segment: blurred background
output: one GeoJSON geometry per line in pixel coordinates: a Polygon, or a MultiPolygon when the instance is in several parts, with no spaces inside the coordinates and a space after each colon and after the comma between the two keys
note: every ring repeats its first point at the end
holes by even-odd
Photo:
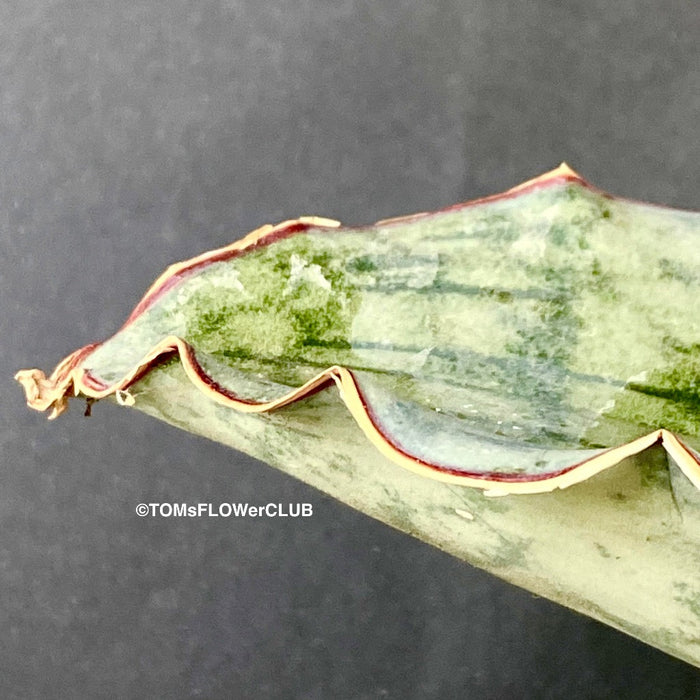
{"type": "Polygon", "coordinates": [[[116,331],[153,279],[169,264],[229,242],[262,224],[313,213],[354,224],[435,208],[500,191],[566,161],[592,183],[617,195],[697,209],[700,168],[700,6],[682,0],[494,1],[342,0],[227,0],[4,0],[0,5],[0,390],[3,420],[0,426],[0,696],[4,698],[699,698],[700,672],[620,633],[517,589],[341,505],[261,463],[128,410],[101,403],[86,420],[79,404],[53,424],[27,408],[13,372],[26,366],[50,370],[68,351],[116,331]],[[315,516],[298,521],[138,518],[136,503],[248,501],[313,502],[315,516]]]}

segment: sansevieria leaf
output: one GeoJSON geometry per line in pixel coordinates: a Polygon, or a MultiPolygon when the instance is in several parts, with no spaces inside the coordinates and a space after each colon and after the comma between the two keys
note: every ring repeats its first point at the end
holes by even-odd
{"type": "Polygon", "coordinates": [[[502,194],[441,210],[349,229],[327,219],[307,218],[264,227],[228,246],[167,268],[113,337],[77,350],[60,363],[48,379],[39,369],[18,372],[30,407],[60,415],[73,395],[92,401],[108,397],[261,458],[363,511],[529,589],[596,617],[700,666],[700,328],[700,214],[619,199],[600,192],[564,166],[502,194]]]}

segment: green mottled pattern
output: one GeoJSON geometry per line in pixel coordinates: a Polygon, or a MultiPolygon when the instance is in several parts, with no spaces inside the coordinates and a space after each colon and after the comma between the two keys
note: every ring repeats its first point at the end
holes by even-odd
{"type": "Polygon", "coordinates": [[[614,446],[662,426],[696,441],[700,436],[700,318],[697,311],[700,282],[700,215],[612,199],[575,182],[547,186],[521,195],[414,219],[359,229],[314,230],[294,235],[230,260],[213,264],[186,278],[125,329],[104,344],[84,362],[93,374],[111,383],[124,375],[165,335],[178,335],[192,344],[203,367],[222,384],[246,399],[275,399],[333,363],[352,368],[379,421],[395,441],[426,460],[468,470],[510,468],[537,473],[571,462],[571,451],[614,446]],[[476,460],[475,445],[494,452],[530,455],[526,459],[476,460]]]}

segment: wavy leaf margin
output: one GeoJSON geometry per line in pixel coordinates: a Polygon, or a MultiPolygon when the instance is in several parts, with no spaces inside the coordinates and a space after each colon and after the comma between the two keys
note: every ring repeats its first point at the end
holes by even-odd
{"type": "MultiPolygon", "coordinates": [[[[661,444],[695,487],[700,490],[700,458],[673,433],[662,428],[555,472],[539,475],[467,472],[448,468],[418,459],[403,451],[381,427],[364,397],[350,369],[337,365],[329,367],[304,384],[276,400],[258,403],[238,397],[210,377],[197,362],[193,347],[177,336],[168,336],[155,345],[130,372],[117,382],[107,385],[79,366],[81,362],[103,343],[93,343],[78,349],[61,361],[49,377],[37,369],[20,370],[14,377],[24,388],[28,407],[40,411],[51,409],[49,421],[67,410],[69,396],[82,396],[95,401],[115,394],[119,403],[133,404],[134,400],[127,390],[162,357],[173,353],[177,354],[190,381],[213,401],[246,413],[262,413],[279,409],[334,384],[350,413],[369,440],[390,460],[418,474],[442,481],[486,490],[493,495],[542,493],[565,488],[583,481],[656,444],[661,444]]],[[[331,231],[341,226],[340,221],[308,216],[274,225],[265,225],[231,244],[170,266],[155,281],[118,331],[123,330],[170,289],[192,273],[212,263],[233,258],[291,235],[313,228],[331,231]]],[[[458,204],[436,212],[414,214],[378,221],[378,225],[390,225],[519,195],[535,189],[564,182],[576,182],[607,197],[570,168],[565,162],[559,167],[501,193],[458,204]]]]}

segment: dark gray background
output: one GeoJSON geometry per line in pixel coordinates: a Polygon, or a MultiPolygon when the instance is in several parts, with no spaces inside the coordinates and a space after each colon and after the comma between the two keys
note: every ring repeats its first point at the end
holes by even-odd
{"type": "Polygon", "coordinates": [[[195,697],[218,698],[700,698],[699,672],[624,635],[520,591],[346,508],[260,463],[117,406],[99,404],[88,421],[78,405],[54,424],[27,409],[11,375],[22,366],[48,369],[74,348],[112,333],[165,265],[224,244],[261,224],[309,213],[328,216],[353,224],[439,207],[504,189],[566,160],[591,181],[613,193],[685,207],[698,207],[700,95],[699,10],[693,1],[521,1],[286,1],[6,0],[0,4],[0,170],[2,463],[0,497],[0,696],[4,698],[195,697]],[[315,517],[300,521],[136,518],[134,507],[140,501],[311,501],[315,517]]]}

